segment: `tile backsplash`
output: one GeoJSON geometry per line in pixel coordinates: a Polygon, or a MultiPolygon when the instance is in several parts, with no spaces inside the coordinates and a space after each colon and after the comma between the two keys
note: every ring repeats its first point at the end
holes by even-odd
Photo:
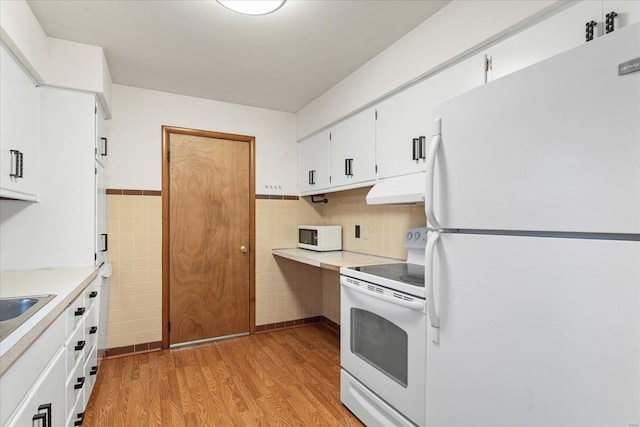
{"type": "MultiPolygon", "coordinates": [[[[406,257],[406,250],[402,247],[404,234],[408,228],[426,225],[426,220],[423,206],[367,206],[365,199],[369,188],[327,194],[328,204],[313,204],[309,197],[267,198],[258,197],[255,203],[256,241],[256,265],[255,272],[256,294],[256,326],[274,324],[323,316],[339,324],[339,273],[272,256],[272,248],[297,247],[297,228],[299,224],[339,225],[343,226],[343,249],[351,251],[402,259],[406,257]],[[355,238],[355,225],[368,226],[368,238],[355,238]]],[[[108,195],[109,260],[113,264],[107,336],[107,348],[116,348],[162,341],[162,199],[159,192],[127,192],[108,195]]]]}

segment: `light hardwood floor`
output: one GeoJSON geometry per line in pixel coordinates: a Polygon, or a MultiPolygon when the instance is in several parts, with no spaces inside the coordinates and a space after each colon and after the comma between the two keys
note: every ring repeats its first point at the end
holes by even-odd
{"type": "Polygon", "coordinates": [[[100,368],[98,379],[85,413],[84,427],[101,426],[314,426],[363,426],[341,403],[339,395],[339,339],[323,325],[316,324],[297,328],[281,330],[194,346],[104,360],[100,368]]]}

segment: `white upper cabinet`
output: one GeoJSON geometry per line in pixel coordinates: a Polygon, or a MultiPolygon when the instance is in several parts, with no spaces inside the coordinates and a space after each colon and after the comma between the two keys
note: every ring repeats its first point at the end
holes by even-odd
{"type": "Polygon", "coordinates": [[[3,44],[0,48],[0,97],[1,101],[0,114],[0,197],[23,200],[33,201],[37,199],[39,175],[38,111],[39,107],[38,90],[35,84],[10,53],[3,44]]]}
{"type": "Polygon", "coordinates": [[[432,135],[432,105],[481,85],[484,81],[483,62],[483,55],[477,54],[385,100],[376,106],[377,113],[376,130],[376,154],[378,170],[377,178],[385,178],[424,171],[427,152],[432,135]]]}
{"type": "Polygon", "coordinates": [[[496,79],[587,42],[588,33],[591,33],[591,37],[596,38],[640,20],[640,1],[615,0],[595,1],[589,0],[575,3],[548,19],[503,41],[488,49],[486,53],[491,60],[491,68],[488,73],[488,81],[496,79]],[[591,29],[586,26],[591,23],[591,29]]]}
{"type": "Polygon", "coordinates": [[[425,170],[426,144],[430,136],[428,132],[430,119],[428,115],[428,102],[425,97],[424,90],[425,85],[421,83],[413,86],[383,101],[376,106],[376,156],[378,164],[378,177],[383,178],[421,171],[425,170]]]}
{"type": "Polygon", "coordinates": [[[350,188],[357,188],[374,182],[376,177],[375,150],[375,112],[374,108],[368,108],[333,126],[331,130],[330,152],[331,166],[331,188],[341,187],[340,190],[350,188]]]}
{"type": "Polygon", "coordinates": [[[330,132],[327,130],[318,133],[310,137],[303,140],[299,143],[299,186],[301,195],[317,194],[321,193],[329,188],[329,170],[330,132]]]}

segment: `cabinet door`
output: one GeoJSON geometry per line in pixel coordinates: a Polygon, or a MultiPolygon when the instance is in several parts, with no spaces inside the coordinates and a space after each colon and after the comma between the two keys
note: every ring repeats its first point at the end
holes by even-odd
{"type": "Polygon", "coordinates": [[[428,101],[424,95],[424,84],[417,84],[385,100],[376,106],[376,155],[378,167],[377,174],[378,178],[383,178],[417,172],[425,170],[426,142],[430,136],[428,130],[430,119],[428,115],[428,101]]]}
{"type": "Polygon", "coordinates": [[[105,177],[105,168],[100,162],[96,161],[95,166],[95,239],[95,264],[98,266],[102,265],[106,259],[108,249],[107,214],[107,201],[105,177]]]}
{"type": "Polygon", "coordinates": [[[491,68],[488,73],[488,81],[502,77],[545,59],[570,49],[586,42],[586,23],[590,21],[596,22],[593,36],[597,37],[603,34],[602,9],[603,5],[601,1],[585,1],[577,2],[553,16],[503,41],[488,49],[486,53],[491,59],[491,68]]]}
{"type": "Polygon", "coordinates": [[[0,48],[0,160],[0,197],[4,197],[23,200],[36,201],[39,178],[38,125],[38,90],[35,84],[10,53],[3,44],[0,48]]]}
{"type": "Polygon", "coordinates": [[[321,193],[329,188],[329,131],[323,131],[300,142],[299,147],[299,177],[300,193],[304,195],[321,193]]]}
{"type": "Polygon", "coordinates": [[[375,167],[375,112],[373,108],[369,108],[335,125],[331,130],[330,154],[331,160],[331,188],[340,187],[356,188],[374,182],[376,176],[375,167]]]}
{"type": "Polygon", "coordinates": [[[59,426],[63,425],[66,419],[65,400],[65,395],[63,392],[65,385],[65,363],[64,350],[60,349],[56,354],[49,365],[40,377],[27,396],[25,401],[16,414],[7,424],[8,427],[37,426],[43,425],[52,426],[59,426]]]}
{"type": "Polygon", "coordinates": [[[95,108],[95,116],[96,114],[95,123],[96,127],[95,140],[95,145],[96,159],[103,167],[107,168],[108,152],[108,140],[106,134],[104,115],[103,116],[102,110],[98,103],[96,103],[95,108]]]}

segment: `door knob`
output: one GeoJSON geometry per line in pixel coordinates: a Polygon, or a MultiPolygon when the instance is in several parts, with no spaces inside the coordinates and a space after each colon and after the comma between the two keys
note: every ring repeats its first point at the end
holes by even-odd
{"type": "Polygon", "coordinates": [[[242,253],[246,253],[248,252],[248,248],[247,247],[243,245],[243,246],[240,247],[240,249],[242,253]]]}

